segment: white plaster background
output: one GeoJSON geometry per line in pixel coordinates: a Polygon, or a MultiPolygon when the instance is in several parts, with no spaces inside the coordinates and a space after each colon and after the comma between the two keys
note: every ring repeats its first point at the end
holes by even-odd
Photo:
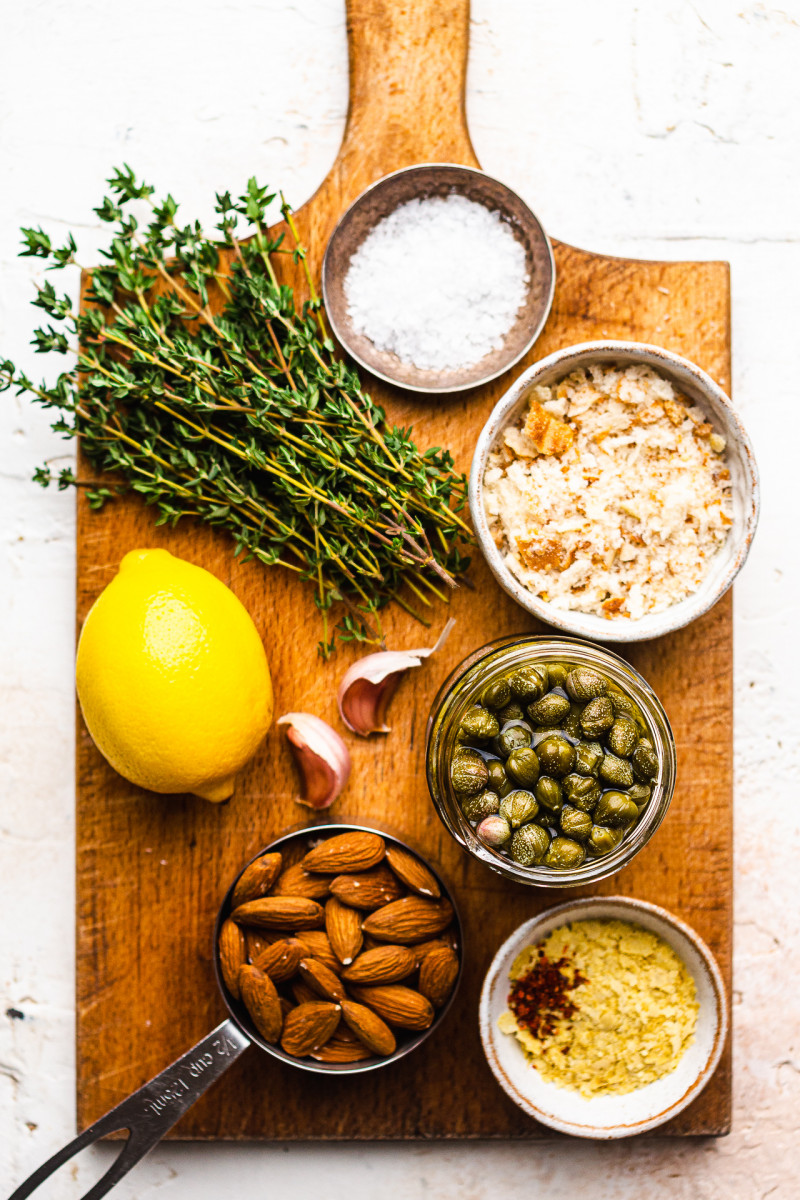
{"type": "MultiPolygon", "coordinates": [[[[733,266],[734,396],[754,439],[765,489],[762,522],[752,555],[736,586],[736,819],[735,1132],[720,1141],[639,1140],[635,1144],[429,1145],[350,1147],[170,1145],[159,1149],[117,1188],[120,1198],[316,1195],[342,1200],[545,1195],[560,1200],[579,1192],[589,1200],[795,1198],[800,1192],[800,1006],[797,983],[800,838],[798,816],[798,458],[797,355],[800,312],[800,4],[718,0],[504,0],[474,0],[467,113],[483,167],[517,187],[557,237],[597,250],[651,257],[729,258],[733,266]]],[[[109,167],[126,160],[203,217],[215,188],[237,188],[251,172],[282,186],[297,205],[310,194],[333,160],[346,112],[346,57],[343,0],[141,0],[136,4],[98,0],[2,0],[0,21],[0,350],[38,369],[26,348],[34,315],[27,305],[37,264],[16,258],[19,225],[42,223],[55,233],[75,229],[90,263],[99,232],[92,211],[109,167]]],[[[0,1181],[4,1193],[74,1133],[73,886],[73,504],[70,495],[41,491],[28,481],[35,464],[65,455],[44,414],[8,394],[0,399],[0,1181]]],[[[47,1196],[75,1200],[110,1162],[103,1147],[60,1173],[47,1196]]]]}

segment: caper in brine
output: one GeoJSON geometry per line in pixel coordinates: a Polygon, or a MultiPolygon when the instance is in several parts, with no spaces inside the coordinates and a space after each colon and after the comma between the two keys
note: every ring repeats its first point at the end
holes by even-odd
{"type": "Polygon", "coordinates": [[[461,809],[467,819],[472,822],[481,821],[486,817],[498,813],[500,806],[500,797],[494,791],[484,790],[476,795],[464,797],[461,802],[461,809]]]}
{"type": "Polygon", "coordinates": [[[656,777],[658,770],[658,758],[650,743],[645,739],[641,739],[631,756],[631,762],[637,778],[644,782],[656,777]]]}
{"type": "Polygon", "coordinates": [[[637,819],[638,815],[638,809],[634,801],[622,792],[614,791],[608,791],[601,795],[594,812],[594,822],[599,825],[604,825],[614,828],[623,828],[637,819]]]}
{"type": "Polygon", "coordinates": [[[635,721],[630,717],[623,715],[616,718],[608,734],[608,745],[614,754],[623,757],[628,757],[632,752],[640,737],[640,731],[635,721]]]}
{"type": "Polygon", "coordinates": [[[548,675],[549,685],[551,689],[557,687],[563,688],[568,674],[568,668],[562,664],[553,663],[555,664],[548,664],[548,675]]]}
{"type": "Polygon", "coordinates": [[[609,853],[619,845],[624,835],[624,830],[594,824],[590,832],[588,842],[588,847],[590,851],[599,856],[609,853]]]}
{"type": "Polygon", "coordinates": [[[504,766],[499,760],[494,759],[487,762],[488,774],[489,776],[488,781],[490,789],[496,792],[501,798],[514,788],[509,780],[504,766]]]}
{"type": "Polygon", "coordinates": [[[537,865],[543,861],[550,845],[550,836],[547,830],[536,824],[528,824],[515,832],[511,840],[509,851],[512,860],[523,866],[537,865]]]}
{"type": "Polygon", "coordinates": [[[568,735],[576,741],[580,740],[583,736],[580,724],[579,711],[573,708],[564,720],[561,727],[564,733],[568,735]]]}
{"type": "Polygon", "coordinates": [[[580,716],[580,723],[582,731],[587,737],[595,738],[600,736],[612,727],[614,720],[613,709],[610,700],[606,697],[599,697],[590,701],[585,707],[580,716]]]}
{"type": "Polygon", "coordinates": [[[541,668],[535,665],[530,665],[516,669],[508,678],[512,694],[518,699],[527,703],[534,701],[544,694],[548,685],[546,668],[541,668]]]}
{"type": "Polygon", "coordinates": [[[463,716],[460,723],[460,730],[471,740],[482,742],[487,741],[496,736],[499,732],[500,726],[496,716],[483,707],[473,705],[463,716]]]}
{"type": "Polygon", "coordinates": [[[539,778],[540,767],[536,752],[530,746],[515,749],[509,755],[505,764],[507,772],[517,783],[527,788],[532,788],[539,778]]]}
{"type": "Polygon", "coordinates": [[[476,830],[477,835],[488,845],[494,848],[502,846],[510,839],[512,832],[511,827],[507,820],[496,813],[487,817],[481,821],[476,830]]]}
{"type": "Polygon", "coordinates": [[[636,783],[625,792],[634,802],[637,806],[638,811],[641,813],[651,797],[651,788],[641,783],[636,783]]]}
{"type": "Polygon", "coordinates": [[[504,726],[501,732],[494,738],[492,746],[497,754],[505,758],[514,750],[523,747],[530,747],[533,731],[527,724],[521,722],[504,726]]]}
{"type": "Polygon", "coordinates": [[[596,776],[604,754],[601,744],[597,742],[579,742],[575,749],[575,758],[574,769],[576,773],[587,776],[596,776]]]}
{"type": "Polygon", "coordinates": [[[553,734],[546,737],[537,743],[536,752],[538,756],[540,771],[544,774],[556,778],[561,778],[566,775],[572,770],[575,758],[575,749],[566,738],[558,734],[553,734]]]}
{"type": "Polygon", "coordinates": [[[540,777],[535,786],[534,793],[539,803],[551,813],[558,813],[563,805],[563,797],[561,785],[556,780],[549,777],[540,777]]]}
{"type": "Polygon", "coordinates": [[[544,865],[557,869],[566,869],[579,866],[585,860],[585,850],[577,841],[565,837],[557,836],[552,841],[544,860],[544,865]]]}
{"type": "Polygon", "coordinates": [[[488,768],[483,758],[474,750],[467,748],[459,748],[452,762],[450,772],[451,782],[455,791],[461,795],[476,795],[484,789],[488,781],[488,768]]]}
{"type": "Polygon", "coordinates": [[[484,706],[495,711],[503,708],[511,702],[511,691],[507,679],[502,677],[488,685],[484,690],[481,697],[481,701],[484,706]]]}
{"type": "Polygon", "coordinates": [[[601,795],[601,787],[593,776],[582,776],[572,772],[563,781],[563,790],[565,798],[572,805],[586,812],[591,812],[601,795]]]}
{"type": "Polygon", "coordinates": [[[626,759],[620,758],[612,754],[606,754],[600,764],[599,775],[604,781],[616,787],[625,788],[632,786],[634,779],[631,763],[626,759]]]}
{"type": "Polygon", "coordinates": [[[539,807],[534,795],[528,791],[520,789],[511,792],[500,801],[499,813],[507,820],[514,829],[531,820],[537,815],[539,807]]]}
{"type": "Polygon", "coordinates": [[[586,667],[578,667],[569,672],[565,681],[565,688],[573,700],[580,702],[585,702],[604,695],[608,689],[608,682],[596,672],[586,667]]]}
{"type": "Polygon", "coordinates": [[[635,721],[643,726],[644,724],[641,713],[637,705],[627,696],[610,688],[608,694],[613,707],[615,716],[625,715],[630,717],[635,721]]]}
{"type": "Polygon", "coordinates": [[[551,692],[527,707],[527,715],[536,724],[547,726],[557,726],[570,712],[570,703],[567,697],[551,692]]]}
{"type": "Polygon", "coordinates": [[[559,822],[562,833],[566,836],[582,842],[588,838],[593,824],[591,814],[580,809],[564,805],[559,816],[559,822]]]}
{"type": "Polygon", "coordinates": [[[524,719],[525,713],[521,705],[517,701],[513,701],[501,709],[497,714],[498,718],[502,723],[524,719]]]}

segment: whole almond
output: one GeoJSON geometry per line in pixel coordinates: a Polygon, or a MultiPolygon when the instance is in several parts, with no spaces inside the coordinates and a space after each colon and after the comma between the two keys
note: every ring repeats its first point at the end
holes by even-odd
{"type": "Polygon", "coordinates": [[[262,855],[247,866],[241,875],[234,888],[231,899],[231,907],[234,908],[248,901],[265,896],[270,890],[280,873],[282,864],[282,855],[277,852],[262,855]]]}
{"type": "Polygon", "coordinates": [[[299,896],[314,900],[323,900],[330,894],[330,876],[316,875],[305,870],[302,864],[298,862],[284,870],[278,878],[272,891],[273,895],[299,896]]]}
{"type": "Polygon", "coordinates": [[[376,834],[358,831],[354,831],[332,837],[321,843],[304,856],[302,861],[303,867],[308,871],[318,873],[350,873],[366,870],[375,865],[383,859],[385,851],[385,844],[383,838],[376,834]]]}
{"type": "Polygon", "coordinates": [[[415,958],[416,966],[419,967],[426,956],[434,950],[442,948],[456,949],[454,943],[444,937],[414,944],[411,948],[415,958]]]}
{"type": "Polygon", "coordinates": [[[223,924],[220,931],[218,947],[220,968],[225,985],[233,997],[238,999],[240,995],[238,978],[240,968],[247,962],[247,952],[246,941],[242,929],[228,917],[223,924]]]}
{"type": "Polygon", "coordinates": [[[268,975],[275,983],[284,982],[296,974],[304,951],[300,943],[295,939],[282,939],[274,943],[263,951],[252,964],[268,975]]]}
{"type": "Polygon", "coordinates": [[[342,971],[342,978],[348,982],[364,984],[385,984],[397,982],[409,976],[417,966],[416,954],[407,947],[398,945],[379,945],[378,947],[362,952],[353,963],[342,971]]]}
{"type": "Polygon", "coordinates": [[[454,951],[448,946],[433,949],[425,956],[420,967],[418,985],[419,992],[429,999],[435,1008],[441,1008],[450,995],[459,972],[459,960],[454,951]]]}
{"type": "Polygon", "coordinates": [[[316,902],[302,897],[280,896],[270,896],[246,902],[232,912],[232,919],[238,923],[257,927],[291,931],[308,929],[321,925],[323,918],[323,908],[316,902]]]}
{"type": "Polygon", "coordinates": [[[253,963],[258,956],[271,945],[285,937],[281,932],[261,929],[246,928],[244,932],[246,941],[248,960],[253,963]]]}
{"type": "Polygon", "coordinates": [[[352,1031],[375,1054],[387,1056],[395,1052],[396,1040],[394,1034],[377,1013],[364,1005],[343,999],[341,1006],[343,1019],[352,1031]]]}
{"type": "Polygon", "coordinates": [[[302,980],[316,993],[325,999],[335,1002],[343,1000],[346,993],[341,981],[337,975],[320,961],[313,958],[302,958],[299,963],[299,973],[302,980]]]}
{"type": "Polygon", "coordinates": [[[351,986],[352,995],[356,1001],[372,1009],[389,1024],[405,1029],[422,1030],[430,1026],[434,1018],[434,1010],[429,1000],[418,992],[402,985],[391,985],[387,986],[351,986]]]}
{"type": "Polygon", "coordinates": [[[447,900],[431,901],[418,896],[407,896],[370,913],[363,923],[363,930],[380,941],[407,944],[427,939],[439,933],[449,925],[453,917],[452,907],[447,900]]]}
{"type": "Polygon", "coordinates": [[[280,1037],[284,1021],[283,1011],[275,985],[268,975],[254,966],[246,965],[241,967],[239,975],[239,985],[242,1000],[258,1031],[267,1043],[276,1043],[280,1037]]]}
{"type": "Polygon", "coordinates": [[[325,928],[332,949],[338,960],[345,966],[350,964],[359,953],[363,940],[361,929],[361,916],[358,911],[342,903],[335,897],[331,897],[325,904],[325,928]]]}
{"type": "Polygon", "coordinates": [[[413,891],[423,896],[435,899],[440,897],[440,887],[434,875],[416,856],[406,849],[391,844],[386,847],[386,859],[389,865],[400,881],[413,891]]]}
{"type": "Polygon", "coordinates": [[[385,865],[381,864],[377,868],[357,874],[342,874],[335,877],[330,884],[330,892],[342,902],[358,909],[373,910],[401,897],[404,891],[398,879],[385,865]]]}
{"type": "Polygon", "coordinates": [[[288,1013],[285,1019],[281,1041],[281,1047],[286,1053],[296,1057],[303,1057],[313,1050],[319,1050],[330,1038],[339,1023],[341,1012],[339,1005],[321,1001],[315,1001],[299,1005],[288,1013]]]}
{"type": "Polygon", "coordinates": [[[312,1050],[310,1056],[317,1061],[328,1063],[347,1063],[361,1061],[373,1057],[370,1049],[357,1039],[341,1039],[338,1032],[323,1046],[316,1050],[312,1050]]]}
{"type": "Polygon", "coordinates": [[[338,973],[341,968],[341,964],[333,952],[328,935],[322,930],[307,930],[301,932],[297,939],[305,947],[304,957],[311,957],[317,959],[333,971],[338,973]]]}

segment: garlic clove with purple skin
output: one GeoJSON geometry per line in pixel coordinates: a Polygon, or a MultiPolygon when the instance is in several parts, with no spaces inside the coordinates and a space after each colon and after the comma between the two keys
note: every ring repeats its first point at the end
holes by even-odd
{"type": "Polygon", "coordinates": [[[356,661],[345,674],[339,687],[337,699],[342,722],[355,734],[366,737],[373,733],[388,733],[391,729],[385,722],[388,705],[403,675],[408,669],[421,666],[422,660],[437,652],[445,642],[455,623],[451,617],[433,647],[403,651],[383,651],[370,654],[356,661]]]}
{"type": "Polygon", "coordinates": [[[350,775],[351,761],[348,749],[340,735],[326,722],[310,713],[287,713],[277,720],[276,725],[285,725],[289,746],[303,782],[303,795],[296,798],[296,802],[314,809],[327,809],[336,799],[343,789],[350,775]]]}

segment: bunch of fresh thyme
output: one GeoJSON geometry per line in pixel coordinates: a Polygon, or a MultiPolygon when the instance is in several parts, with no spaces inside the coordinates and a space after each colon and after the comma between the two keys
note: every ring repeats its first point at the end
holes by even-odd
{"type": "MultiPolygon", "coordinates": [[[[457,545],[470,532],[462,517],[466,486],[445,449],[418,450],[408,430],[387,427],[383,411],[363,392],[357,374],[335,356],[290,210],[281,196],[280,208],[294,244],[270,236],[265,213],[275,198],[251,179],[243,196],[217,195],[215,237],[208,237],[198,223],[180,225],[172,196],[154,203],[152,190],[125,167],[109,179],[110,193],[95,212],[114,229],[102,266],[92,269],[82,312],[46,281],[33,302],[55,322],[34,330],[36,352],[76,353],[75,364],[51,385],[37,386],[10,361],[0,361],[0,391],[13,387],[57,412],[52,428],[67,437],[80,436],[83,451],[102,481],[80,481],[70,468],[59,472],[58,486],[84,486],[95,509],[116,493],[132,489],[157,510],[157,523],[173,524],[186,515],[228,530],[239,552],[269,565],[280,564],[312,582],[323,622],[322,656],[328,657],[337,639],[381,641],[378,610],[392,598],[424,621],[422,612],[468,565],[457,545]],[[283,253],[302,264],[311,298],[298,310],[291,288],[279,282],[276,264],[283,253]],[[331,631],[328,614],[335,603],[343,605],[344,616],[331,631]],[[133,212],[147,202],[147,220],[140,223],[133,212]]],[[[51,271],[77,264],[75,238],[56,248],[42,229],[24,229],[24,254],[43,258],[51,271]]],[[[46,465],[34,477],[45,487],[53,478],[46,465]]]]}

